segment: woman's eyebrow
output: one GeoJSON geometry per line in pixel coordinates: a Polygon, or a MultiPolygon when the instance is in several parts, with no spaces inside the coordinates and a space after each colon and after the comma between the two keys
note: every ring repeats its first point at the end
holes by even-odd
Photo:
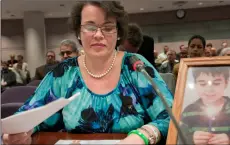
{"type": "Polygon", "coordinates": [[[198,80],[197,82],[201,83],[205,82],[205,80],[198,80]]]}
{"type": "Polygon", "coordinates": [[[95,22],[90,20],[89,21],[85,21],[84,23],[93,24],[95,24],[95,22]]]}

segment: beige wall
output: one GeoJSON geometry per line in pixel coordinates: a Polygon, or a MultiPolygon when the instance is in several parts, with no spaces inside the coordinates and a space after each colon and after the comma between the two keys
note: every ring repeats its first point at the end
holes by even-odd
{"type": "Polygon", "coordinates": [[[9,59],[9,55],[11,54],[20,55],[18,54],[24,55],[24,39],[23,20],[2,20],[1,23],[1,59],[3,60],[7,60],[9,59]]]}
{"type": "MultiPolygon", "coordinates": [[[[215,47],[219,47],[222,41],[226,40],[230,43],[230,6],[222,6],[222,7],[194,9],[187,10],[187,14],[184,20],[178,20],[175,16],[175,11],[162,12],[139,14],[130,14],[130,22],[137,22],[142,28],[145,34],[147,34],[153,37],[155,41],[155,46],[156,50],[160,51],[165,44],[169,45],[172,49],[178,50],[179,45],[183,44],[187,45],[187,42],[190,36],[194,34],[200,34],[202,35],[213,43],[215,47]]],[[[7,60],[10,54],[20,54],[24,55],[24,39],[23,24],[23,20],[2,20],[2,39],[2,43],[1,54],[2,60],[7,60]]],[[[57,56],[57,59],[60,59],[59,55],[59,44],[61,40],[66,39],[71,39],[77,41],[76,37],[71,32],[67,23],[68,18],[56,18],[54,19],[45,19],[46,35],[46,43],[47,49],[54,50],[57,56]]]]}
{"type": "Polygon", "coordinates": [[[57,55],[57,59],[60,60],[59,51],[60,53],[59,46],[60,42],[64,39],[71,39],[75,41],[77,44],[79,49],[80,47],[80,46],[75,36],[70,29],[69,25],[68,24],[68,19],[62,18],[58,19],[47,19],[45,20],[46,30],[47,45],[47,49],[55,51],[56,55],[57,55]]]}
{"type": "Polygon", "coordinates": [[[129,19],[130,19],[131,22],[135,22],[143,26],[149,25],[164,24],[169,24],[178,23],[176,24],[183,23],[196,22],[214,20],[219,20],[230,19],[230,7],[229,5],[227,6],[210,7],[206,8],[188,9],[186,11],[186,17],[183,19],[177,19],[176,16],[176,11],[155,12],[151,13],[139,13],[130,15],[129,19]]]}

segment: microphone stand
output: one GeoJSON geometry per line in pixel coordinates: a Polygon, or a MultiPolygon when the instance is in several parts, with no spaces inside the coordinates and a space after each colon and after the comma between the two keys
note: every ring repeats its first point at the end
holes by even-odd
{"type": "Polygon", "coordinates": [[[149,75],[145,70],[142,65],[139,65],[135,68],[137,68],[137,72],[138,71],[144,74],[144,75],[150,82],[153,88],[160,97],[161,101],[162,101],[164,106],[173,122],[177,130],[179,135],[181,138],[183,144],[187,144],[186,139],[186,138],[183,133],[178,124],[176,121],[175,117],[173,116],[171,108],[169,107],[165,99],[163,94],[160,91],[156,85],[153,81],[151,77],[149,75]]]}

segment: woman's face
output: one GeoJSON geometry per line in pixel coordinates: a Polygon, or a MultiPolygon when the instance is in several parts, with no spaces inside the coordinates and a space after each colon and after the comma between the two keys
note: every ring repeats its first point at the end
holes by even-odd
{"type": "Polygon", "coordinates": [[[106,15],[103,9],[99,7],[92,5],[85,5],[82,11],[81,17],[81,24],[80,37],[83,47],[85,54],[89,56],[106,56],[110,55],[114,51],[117,41],[117,34],[116,19],[112,17],[110,17],[106,19],[106,15]]]}
{"type": "Polygon", "coordinates": [[[204,47],[202,41],[199,39],[196,38],[192,40],[189,46],[189,55],[191,58],[194,57],[202,57],[204,54],[204,47]]]}

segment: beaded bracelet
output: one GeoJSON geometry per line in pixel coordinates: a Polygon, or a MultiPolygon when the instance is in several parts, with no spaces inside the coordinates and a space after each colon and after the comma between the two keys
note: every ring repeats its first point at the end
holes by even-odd
{"type": "Polygon", "coordinates": [[[149,144],[155,144],[156,143],[156,139],[155,134],[151,134],[146,128],[142,127],[137,130],[141,130],[148,134],[149,138],[148,137],[149,144]]]}
{"type": "Polygon", "coordinates": [[[148,145],[149,142],[148,139],[144,134],[137,130],[133,130],[129,132],[128,135],[128,136],[132,134],[136,134],[137,135],[144,141],[145,145],[148,145]]]}
{"type": "Polygon", "coordinates": [[[156,138],[156,143],[160,140],[160,136],[159,135],[158,130],[156,130],[154,126],[150,125],[143,125],[151,129],[153,132],[156,138]]]}

